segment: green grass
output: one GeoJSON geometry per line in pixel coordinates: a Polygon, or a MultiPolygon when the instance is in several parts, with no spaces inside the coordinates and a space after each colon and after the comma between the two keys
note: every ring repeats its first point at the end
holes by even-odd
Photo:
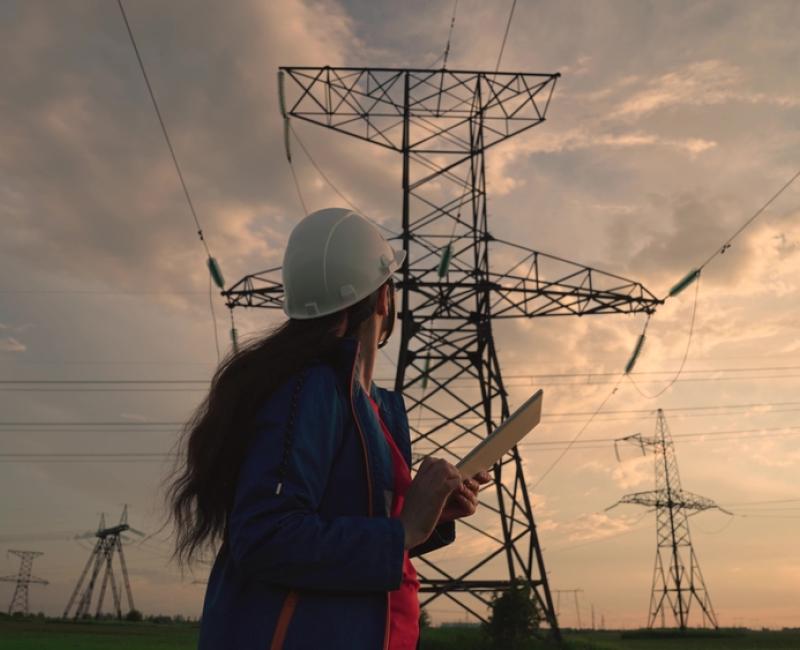
{"type": "Polygon", "coordinates": [[[118,650],[195,650],[197,643],[198,627],[188,624],[161,624],[110,622],[78,622],[51,620],[7,620],[0,620],[0,650],[108,650],[112,648],[118,650]]]}
{"type": "MultiPolygon", "coordinates": [[[[15,620],[0,617],[0,650],[143,650],[195,650],[199,628],[192,624],[163,624],[114,622],[108,621],[77,622],[54,620],[15,620]]],[[[800,650],[800,630],[781,631],[725,630],[717,633],[699,631],[682,635],[643,631],[621,632],[565,632],[566,648],[570,650],[800,650]]],[[[421,650],[486,650],[478,628],[456,628],[432,628],[423,631],[421,650]]],[[[549,644],[531,643],[531,649],[556,647],[549,644]]]]}
{"type": "Polygon", "coordinates": [[[683,650],[795,650],[800,649],[800,630],[783,631],[723,630],[719,632],[690,631],[686,634],[641,631],[625,632],[597,632],[573,633],[566,635],[568,639],[590,644],[584,647],[600,650],[655,650],[672,648],[683,650]]]}
{"type": "MultiPolygon", "coordinates": [[[[673,632],[647,631],[634,631],[584,632],[564,631],[564,647],[570,650],[800,650],[800,630],[784,631],[757,631],[738,629],[715,632],[702,630],[691,630],[684,634],[673,632]]],[[[485,643],[481,642],[480,631],[476,628],[434,628],[422,631],[422,650],[484,650],[485,643]]],[[[532,642],[528,648],[532,650],[557,647],[552,644],[532,642]]]]}

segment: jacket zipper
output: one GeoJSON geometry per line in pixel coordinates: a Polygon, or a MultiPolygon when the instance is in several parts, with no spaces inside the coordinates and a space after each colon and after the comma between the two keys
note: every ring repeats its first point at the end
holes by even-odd
{"type": "MultiPolygon", "coordinates": [[[[353,397],[353,389],[355,378],[355,370],[358,365],[359,354],[360,350],[360,342],[357,342],[355,357],[351,368],[349,390],[350,404],[353,417],[355,423],[361,439],[367,480],[368,498],[368,516],[373,516],[373,488],[365,435],[360,425],[354,404],[353,397]]],[[[383,650],[388,650],[390,625],[390,613],[389,592],[385,593],[386,610],[383,645],[382,645],[383,650]]]]}
{"type": "Polygon", "coordinates": [[[366,439],[360,425],[353,400],[353,387],[355,379],[355,370],[358,362],[360,347],[360,342],[357,342],[356,352],[350,375],[349,396],[352,415],[361,439],[364,459],[367,482],[368,498],[368,516],[373,516],[373,492],[371,474],[367,449],[366,439]]]}
{"type": "Polygon", "coordinates": [[[282,650],[289,624],[293,616],[299,596],[298,592],[294,590],[290,590],[285,599],[280,612],[275,631],[270,646],[270,650],[282,650]]]}
{"type": "MultiPolygon", "coordinates": [[[[353,386],[360,347],[360,342],[358,342],[354,361],[350,373],[349,398],[352,413],[362,444],[367,482],[368,498],[368,516],[373,516],[373,489],[365,436],[358,420],[353,400],[353,386]]],[[[282,650],[287,630],[292,617],[300,594],[293,590],[288,593],[281,610],[269,650],[282,650]]],[[[390,617],[389,592],[386,592],[386,613],[384,633],[383,650],[387,650],[389,642],[390,617]]]]}

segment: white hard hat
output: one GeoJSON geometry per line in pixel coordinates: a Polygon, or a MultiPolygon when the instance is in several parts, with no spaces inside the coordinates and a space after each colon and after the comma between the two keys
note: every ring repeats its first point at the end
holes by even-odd
{"type": "Polygon", "coordinates": [[[326,208],[310,214],[297,224],[291,233],[284,256],[282,271],[284,294],[283,311],[292,319],[309,319],[324,316],[353,305],[376,290],[399,269],[405,258],[405,251],[393,249],[374,224],[364,217],[348,209],[338,208],[326,208]]]}

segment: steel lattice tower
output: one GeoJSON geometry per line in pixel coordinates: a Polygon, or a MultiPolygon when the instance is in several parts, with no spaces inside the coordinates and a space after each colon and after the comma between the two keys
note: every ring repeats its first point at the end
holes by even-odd
{"type": "MultiPolygon", "coordinates": [[[[398,237],[407,255],[398,287],[402,292],[400,345],[394,387],[405,394],[416,464],[423,454],[443,454],[454,462],[510,414],[492,332],[493,319],[616,313],[652,312],[659,301],[639,283],[576,264],[491,235],[488,225],[485,150],[544,121],[558,74],[371,68],[287,67],[279,71],[281,106],[289,138],[288,119],[296,118],[337,131],[399,153],[402,158],[402,232],[398,237]],[[490,267],[490,250],[494,261],[500,260],[505,270],[498,273],[490,267]]],[[[479,539],[481,556],[465,571],[448,571],[446,557],[418,557],[423,607],[438,597],[446,597],[483,621],[493,592],[507,587],[516,576],[530,584],[548,624],[558,634],[557,623],[519,453],[516,448],[494,467],[495,488],[493,500],[485,489],[474,522],[461,521],[462,531],[479,539]]],[[[278,267],[247,276],[223,293],[229,306],[280,308],[282,291],[278,267]]]]}
{"type": "Polygon", "coordinates": [[[65,609],[63,617],[68,618],[73,605],[76,605],[73,618],[77,619],[89,616],[95,587],[100,573],[104,569],[102,581],[95,611],[95,618],[100,616],[107,587],[110,584],[115,613],[118,619],[122,619],[122,595],[115,576],[113,564],[114,555],[118,554],[122,580],[129,605],[128,611],[135,609],[122,544],[122,534],[127,531],[143,534],[129,526],[127,522],[127,506],[125,506],[119,524],[111,527],[106,527],[104,514],[102,514],[96,535],[97,541],[65,609]],[[84,585],[88,573],[90,578],[84,585]]]}
{"type": "Polygon", "coordinates": [[[666,614],[668,607],[677,626],[683,631],[688,626],[692,602],[696,602],[701,609],[703,627],[709,624],[717,629],[718,624],[691,540],[688,521],[689,513],[702,511],[715,508],[728,513],[713,501],[682,489],[674,445],[662,410],[658,409],[656,435],[651,438],[637,434],[620,439],[638,445],[644,455],[649,448],[654,455],[656,490],[625,495],[616,505],[625,504],[643,505],[655,509],[657,544],[647,627],[651,629],[660,615],[662,627],[666,627],[666,614]]]}
{"type": "Polygon", "coordinates": [[[17,576],[6,576],[0,577],[0,581],[15,582],[16,586],[8,610],[9,615],[20,612],[26,616],[29,612],[29,584],[37,584],[48,585],[48,581],[32,576],[32,564],[34,559],[44,554],[41,552],[31,551],[9,550],[10,554],[20,557],[20,568],[17,576]]]}

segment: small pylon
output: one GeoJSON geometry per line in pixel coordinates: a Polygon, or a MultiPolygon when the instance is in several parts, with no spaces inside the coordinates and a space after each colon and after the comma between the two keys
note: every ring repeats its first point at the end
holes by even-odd
{"type": "Polygon", "coordinates": [[[634,443],[646,454],[646,448],[652,448],[655,460],[655,490],[626,495],[609,509],[621,504],[632,504],[643,505],[656,510],[657,544],[647,628],[652,628],[659,618],[662,627],[666,627],[666,616],[670,611],[677,626],[682,630],[687,628],[692,603],[697,603],[701,611],[703,626],[719,627],[691,540],[687,513],[715,508],[731,514],[709,499],[681,489],[676,453],[662,409],[658,409],[656,435],[650,438],[637,434],[619,439],[615,443],[622,441],[634,443]]]}
{"type": "Polygon", "coordinates": [[[48,581],[42,579],[31,575],[32,569],[32,565],[34,558],[44,554],[41,552],[31,551],[9,550],[9,553],[20,557],[20,568],[17,576],[6,576],[0,577],[0,581],[12,582],[16,582],[16,587],[9,606],[8,611],[9,615],[19,612],[25,615],[29,614],[29,584],[37,584],[48,585],[48,581]]]}

